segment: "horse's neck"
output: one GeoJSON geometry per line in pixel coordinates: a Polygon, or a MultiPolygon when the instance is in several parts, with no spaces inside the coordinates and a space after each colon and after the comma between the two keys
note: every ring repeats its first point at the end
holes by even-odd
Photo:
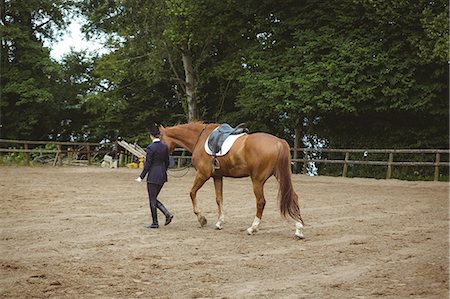
{"type": "Polygon", "coordinates": [[[168,132],[168,136],[175,140],[178,144],[192,153],[198,141],[200,136],[204,130],[207,125],[199,124],[189,124],[187,125],[183,125],[171,128],[168,132]]]}

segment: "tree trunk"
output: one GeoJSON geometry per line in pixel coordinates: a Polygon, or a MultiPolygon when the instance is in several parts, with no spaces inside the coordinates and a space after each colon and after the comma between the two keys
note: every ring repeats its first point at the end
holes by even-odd
{"type": "Polygon", "coordinates": [[[181,49],[183,65],[185,71],[186,93],[188,112],[188,122],[192,121],[197,120],[198,116],[197,105],[197,100],[195,92],[195,88],[196,88],[194,76],[192,57],[191,53],[186,43],[181,49]]]}

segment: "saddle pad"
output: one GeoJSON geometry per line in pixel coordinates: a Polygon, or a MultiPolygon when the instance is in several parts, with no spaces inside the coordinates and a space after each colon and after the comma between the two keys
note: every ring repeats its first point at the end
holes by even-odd
{"type": "Polygon", "coordinates": [[[207,154],[214,156],[223,156],[227,154],[236,140],[240,137],[247,134],[248,133],[240,133],[242,134],[231,135],[225,139],[221,148],[219,152],[215,154],[214,155],[208,145],[208,142],[209,136],[206,140],[204,147],[207,154]]]}

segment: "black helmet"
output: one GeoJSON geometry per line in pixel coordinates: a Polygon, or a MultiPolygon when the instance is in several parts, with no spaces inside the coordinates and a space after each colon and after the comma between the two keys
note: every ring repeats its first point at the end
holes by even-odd
{"type": "Polygon", "coordinates": [[[155,136],[159,136],[160,134],[159,126],[155,123],[156,124],[152,124],[148,129],[148,131],[151,135],[155,136]]]}

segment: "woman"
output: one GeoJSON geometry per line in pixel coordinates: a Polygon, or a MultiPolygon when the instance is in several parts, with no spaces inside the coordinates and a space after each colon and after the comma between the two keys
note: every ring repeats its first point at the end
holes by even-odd
{"type": "Polygon", "coordinates": [[[157,209],[160,209],[166,218],[165,225],[167,225],[172,221],[173,216],[157,198],[165,182],[167,182],[167,169],[169,165],[169,154],[167,145],[161,142],[159,138],[160,136],[159,128],[154,124],[149,130],[150,136],[152,143],[146,148],[146,159],[144,165],[144,169],[136,181],[141,182],[147,174],[147,189],[149,197],[150,208],[152,216],[152,224],[145,226],[149,228],[159,228],[157,216],[157,209]]]}

